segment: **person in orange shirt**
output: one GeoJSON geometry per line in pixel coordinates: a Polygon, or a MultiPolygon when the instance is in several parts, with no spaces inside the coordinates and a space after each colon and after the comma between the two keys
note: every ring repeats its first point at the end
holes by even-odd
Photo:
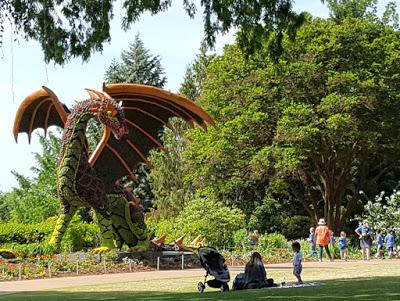
{"type": "Polygon", "coordinates": [[[319,226],[316,228],[315,233],[316,239],[316,243],[319,247],[319,258],[320,262],[322,262],[322,258],[323,248],[325,248],[327,254],[331,262],[333,260],[332,256],[328,247],[330,239],[330,231],[328,227],[326,225],[325,219],[321,218],[318,223],[319,226]]]}

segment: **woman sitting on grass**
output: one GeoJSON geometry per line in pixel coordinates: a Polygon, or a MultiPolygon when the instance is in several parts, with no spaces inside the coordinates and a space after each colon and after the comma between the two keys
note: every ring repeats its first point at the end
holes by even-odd
{"type": "Polygon", "coordinates": [[[247,289],[252,289],[266,287],[267,285],[267,277],[264,265],[262,261],[261,255],[257,252],[254,252],[251,257],[249,262],[246,264],[245,271],[245,283],[244,288],[247,289]]]}

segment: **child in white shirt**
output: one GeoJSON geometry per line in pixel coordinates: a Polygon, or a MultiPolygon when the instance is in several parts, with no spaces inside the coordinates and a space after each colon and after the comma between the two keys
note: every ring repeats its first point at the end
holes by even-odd
{"type": "Polygon", "coordinates": [[[303,282],[301,278],[302,268],[302,255],[300,251],[301,249],[300,243],[298,242],[293,242],[292,245],[292,249],[294,253],[293,262],[293,274],[297,279],[299,284],[302,284],[303,282]]]}

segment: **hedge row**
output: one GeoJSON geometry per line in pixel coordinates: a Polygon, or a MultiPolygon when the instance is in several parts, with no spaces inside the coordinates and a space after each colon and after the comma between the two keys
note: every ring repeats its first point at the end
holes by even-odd
{"type": "MultiPolygon", "coordinates": [[[[49,254],[53,252],[52,248],[46,244],[54,229],[56,223],[56,219],[49,219],[48,221],[40,223],[34,224],[6,223],[0,223],[0,244],[2,248],[14,250],[20,253],[39,254],[49,254]]],[[[98,226],[95,224],[82,222],[79,215],[76,215],[71,222],[61,242],[61,251],[65,251],[72,252],[95,247],[99,245],[100,241],[100,232],[98,226]]]]}
{"type": "Polygon", "coordinates": [[[38,243],[43,242],[52,232],[56,223],[52,221],[53,222],[47,222],[36,224],[7,223],[0,223],[0,244],[15,243],[21,244],[38,243]]]}

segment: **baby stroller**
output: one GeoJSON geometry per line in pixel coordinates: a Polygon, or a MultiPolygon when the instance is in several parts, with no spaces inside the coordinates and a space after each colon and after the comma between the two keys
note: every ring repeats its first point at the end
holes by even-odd
{"type": "Polygon", "coordinates": [[[199,292],[201,293],[204,291],[206,282],[209,287],[220,288],[221,292],[228,291],[229,289],[228,283],[230,280],[230,276],[224,257],[215,249],[211,247],[201,247],[198,249],[198,253],[200,260],[202,266],[206,271],[204,282],[199,282],[197,287],[199,292]],[[209,275],[214,276],[215,279],[209,280],[207,282],[207,276],[209,275]]]}

